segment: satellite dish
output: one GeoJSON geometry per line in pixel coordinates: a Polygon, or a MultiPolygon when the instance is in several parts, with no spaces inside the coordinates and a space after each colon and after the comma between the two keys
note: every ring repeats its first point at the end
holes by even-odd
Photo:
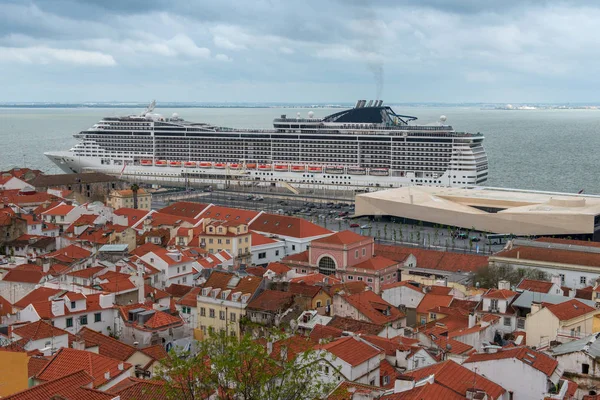
{"type": "Polygon", "coordinates": [[[313,111],[309,111],[308,113],[308,117],[311,118],[313,118],[314,114],[314,113],[313,111]]]}
{"type": "Polygon", "coordinates": [[[439,119],[440,119],[441,122],[445,122],[447,119],[447,118],[445,115],[441,115],[439,119]]]}

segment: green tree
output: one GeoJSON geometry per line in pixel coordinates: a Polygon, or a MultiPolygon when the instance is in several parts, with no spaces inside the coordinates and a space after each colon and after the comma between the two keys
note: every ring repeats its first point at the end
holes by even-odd
{"type": "Polygon", "coordinates": [[[384,224],[383,230],[384,232],[384,239],[387,240],[387,224],[384,224]]]}
{"type": "Polygon", "coordinates": [[[296,355],[289,354],[285,338],[277,352],[270,353],[266,346],[254,340],[249,334],[239,339],[222,332],[211,335],[196,344],[196,352],[193,354],[174,349],[163,362],[158,375],[165,380],[166,397],[170,400],[203,400],[214,394],[218,400],[284,400],[320,398],[332,389],[331,385],[322,382],[320,372],[316,365],[320,360],[318,354],[312,350],[312,344],[307,340],[305,349],[296,355]]]}
{"type": "Polygon", "coordinates": [[[392,232],[393,240],[395,242],[397,242],[397,230],[394,228],[392,232]]]}

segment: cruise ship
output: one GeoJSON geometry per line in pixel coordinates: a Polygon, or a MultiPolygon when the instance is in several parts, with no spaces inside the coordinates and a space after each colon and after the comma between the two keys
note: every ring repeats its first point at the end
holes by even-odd
{"type": "Polygon", "coordinates": [[[220,189],[232,184],[271,186],[285,186],[289,188],[323,188],[343,190],[370,191],[386,188],[417,185],[454,186],[467,187],[481,185],[487,181],[488,165],[482,134],[458,132],[446,123],[445,115],[432,124],[416,124],[416,117],[397,114],[381,100],[358,100],[354,107],[317,119],[310,110],[304,118],[299,114],[292,116],[283,115],[273,120],[273,130],[236,129],[186,121],[176,114],[166,117],[154,112],[155,101],[140,115],[104,118],[90,128],[74,135],[78,142],[70,151],[45,153],[53,162],[67,173],[94,171],[116,175],[128,180],[177,185],[215,185],[220,189]]]}

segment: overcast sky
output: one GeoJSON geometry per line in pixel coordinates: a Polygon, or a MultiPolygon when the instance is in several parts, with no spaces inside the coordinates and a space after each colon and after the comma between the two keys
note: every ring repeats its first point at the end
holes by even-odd
{"type": "Polygon", "coordinates": [[[380,97],[389,102],[598,102],[600,61],[600,2],[593,1],[459,0],[301,0],[0,0],[0,102],[21,101],[145,101],[155,98],[159,101],[238,102],[353,102],[359,98],[380,97]]]}

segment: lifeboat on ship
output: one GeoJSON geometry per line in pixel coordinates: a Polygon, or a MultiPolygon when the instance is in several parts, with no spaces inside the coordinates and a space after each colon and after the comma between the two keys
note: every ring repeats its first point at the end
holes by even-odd
{"type": "Polygon", "coordinates": [[[183,164],[179,161],[170,161],[169,164],[169,166],[174,167],[179,167],[183,164]]]}
{"type": "Polygon", "coordinates": [[[166,167],[167,165],[167,161],[165,160],[156,160],[155,163],[156,166],[161,167],[166,167]]]}
{"type": "Polygon", "coordinates": [[[336,166],[325,167],[325,173],[332,174],[343,174],[344,172],[344,167],[336,166]]]}
{"type": "Polygon", "coordinates": [[[314,173],[322,173],[323,169],[322,167],[314,166],[309,166],[308,169],[309,172],[314,173]]]}
{"type": "Polygon", "coordinates": [[[199,164],[200,168],[210,168],[212,167],[212,163],[208,162],[200,162],[199,164]]]}
{"type": "Polygon", "coordinates": [[[257,164],[255,163],[248,163],[247,165],[246,163],[246,168],[249,169],[256,169],[257,164]]]}
{"type": "Polygon", "coordinates": [[[274,167],[276,171],[288,171],[289,169],[288,165],[284,165],[280,164],[279,165],[275,165],[275,167],[274,167]]]}
{"type": "Polygon", "coordinates": [[[370,175],[377,176],[388,176],[389,174],[389,170],[384,168],[374,168],[370,169],[370,175]]]}
{"type": "Polygon", "coordinates": [[[197,164],[196,162],[187,161],[189,162],[185,162],[184,165],[185,168],[194,168],[198,165],[197,164]]]}
{"type": "Polygon", "coordinates": [[[258,169],[261,170],[270,170],[268,171],[272,170],[272,168],[271,164],[259,164],[258,169]]]}
{"type": "Polygon", "coordinates": [[[241,165],[237,163],[230,163],[229,166],[230,170],[231,169],[237,170],[241,168],[241,165]]]}
{"type": "Polygon", "coordinates": [[[153,160],[141,160],[140,163],[142,166],[151,166],[153,162],[151,161],[153,160]]]}
{"type": "Polygon", "coordinates": [[[224,163],[215,163],[214,166],[214,168],[219,169],[224,169],[226,168],[226,164],[224,163]]]}
{"type": "Polygon", "coordinates": [[[356,167],[349,167],[348,170],[348,174],[353,175],[366,175],[366,168],[356,167]]]}
{"type": "Polygon", "coordinates": [[[304,165],[293,165],[291,168],[292,172],[296,172],[300,173],[301,172],[305,172],[306,168],[304,165]]]}

